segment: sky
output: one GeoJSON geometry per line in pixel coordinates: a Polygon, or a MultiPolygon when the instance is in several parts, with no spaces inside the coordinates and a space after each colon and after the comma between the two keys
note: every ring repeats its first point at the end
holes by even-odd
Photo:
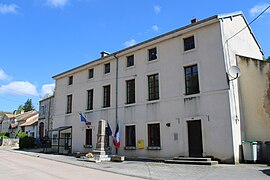
{"type": "MultiPolygon", "coordinates": [[[[243,12],[248,22],[250,22],[270,4],[270,1],[264,0],[240,0],[236,1],[230,0],[209,0],[199,1],[191,0],[187,1],[171,0],[120,0],[116,1],[108,0],[0,0],[0,111],[5,111],[12,112],[18,108],[18,106],[25,103],[27,99],[32,99],[33,104],[38,111],[39,101],[47,94],[51,94],[54,88],[55,81],[51,77],[70,69],[99,58],[102,51],[106,51],[112,53],[170,31],[190,24],[190,20],[194,18],[203,19],[215,15],[239,11],[243,12]]],[[[258,19],[251,26],[251,27],[266,57],[270,56],[270,10],[268,10],[258,19]]]]}

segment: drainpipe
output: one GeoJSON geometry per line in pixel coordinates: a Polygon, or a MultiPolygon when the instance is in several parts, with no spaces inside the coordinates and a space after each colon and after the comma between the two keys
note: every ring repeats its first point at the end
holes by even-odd
{"type": "MultiPolygon", "coordinates": [[[[119,60],[118,58],[115,54],[113,55],[116,59],[116,79],[115,84],[116,82],[116,86],[115,91],[116,89],[115,96],[116,100],[115,101],[115,120],[116,126],[114,127],[117,127],[118,121],[118,72],[119,60]]],[[[116,155],[118,154],[118,150],[116,148],[116,155]]]]}

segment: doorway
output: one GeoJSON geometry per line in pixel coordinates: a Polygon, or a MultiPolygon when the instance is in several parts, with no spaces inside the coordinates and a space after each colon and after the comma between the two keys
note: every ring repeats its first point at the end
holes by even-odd
{"type": "Polygon", "coordinates": [[[202,138],[201,121],[202,120],[195,120],[193,121],[188,121],[188,138],[189,152],[189,156],[192,157],[202,157],[203,149],[202,138]]]}

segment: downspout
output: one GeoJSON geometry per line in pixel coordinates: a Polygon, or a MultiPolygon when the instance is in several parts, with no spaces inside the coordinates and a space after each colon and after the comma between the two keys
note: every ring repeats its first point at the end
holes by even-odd
{"type": "MultiPolygon", "coordinates": [[[[238,153],[236,149],[238,148],[236,147],[235,143],[236,139],[235,139],[234,124],[234,120],[233,109],[235,109],[236,104],[233,104],[233,98],[234,88],[232,87],[231,89],[231,83],[234,83],[230,81],[229,82],[228,74],[227,74],[229,67],[230,66],[231,66],[230,54],[229,53],[229,48],[228,44],[230,39],[225,40],[223,18],[221,18],[219,19],[221,31],[221,37],[222,47],[224,59],[224,64],[227,81],[228,89],[229,102],[230,118],[231,118],[230,123],[231,132],[232,140],[232,150],[234,155],[233,156],[232,160],[234,164],[238,163],[239,162],[239,158],[240,157],[236,158],[238,153]],[[227,48],[226,46],[227,44],[227,48]]],[[[235,110],[235,113],[237,118],[237,110],[235,110]]]]}
{"type": "MultiPolygon", "coordinates": [[[[118,71],[119,67],[118,69],[119,64],[119,60],[117,56],[114,54],[113,56],[115,57],[116,61],[116,76],[115,85],[116,83],[115,91],[116,89],[115,94],[115,99],[116,97],[115,104],[115,125],[116,123],[115,127],[117,127],[118,121],[118,77],[119,69],[118,71]]],[[[118,153],[118,151],[116,147],[116,156],[118,153]]],[[[120,127],[119,128],[120,130],[120,127]]]]}

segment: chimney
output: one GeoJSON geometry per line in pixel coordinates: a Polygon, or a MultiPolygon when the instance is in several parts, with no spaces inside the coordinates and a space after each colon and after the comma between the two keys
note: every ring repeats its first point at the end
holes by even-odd
{"type": "Polygon", "coordinates": [[[110,53],[103,51],[99,54],[101,54],[101,58],[103,58],[109,55],[110,55],[110,53]]]}
{"type": "Polygon", "coordinates": [[[191,20],[191,24],[195,23],[199,21],[199,19],[195,18],[191,20]]]}

